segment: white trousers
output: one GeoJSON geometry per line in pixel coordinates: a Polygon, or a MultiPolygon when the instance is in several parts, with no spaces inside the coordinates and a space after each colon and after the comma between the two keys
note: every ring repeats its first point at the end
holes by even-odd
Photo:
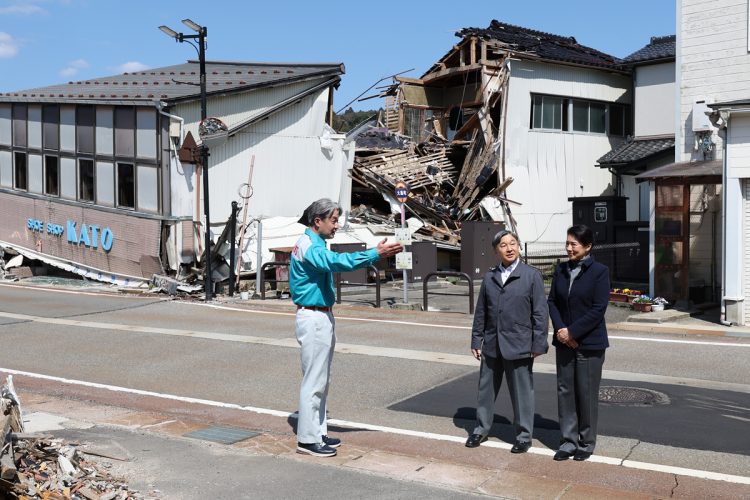
{"type": "Polygon", "coordinates": [[[335,334],[335,321],[331,311],[327,312],[304,309],[299,309],[296,314],[295,331],[297,340],[301,348],[302,381],[300,391],[297,436],[298,442],[307,444],[320,443],[323,435],[327,435],[326,414],[326,403],[329,387],[331,366],[336,339],[335,334]]]}

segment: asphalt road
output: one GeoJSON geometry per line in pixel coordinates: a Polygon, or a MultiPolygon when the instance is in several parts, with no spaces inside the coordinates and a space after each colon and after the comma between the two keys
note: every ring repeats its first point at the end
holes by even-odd
{"type": "MultiPolygon", "coordinates": [[[[296,409],[300,376],[299,354],[293,332],[292,311],[231,310],[162,299],[71,293],[0,285],[0,368],[22,371],[134,389],[292,412],[296,409]]],[[[620,407],[604,410],[598,453],[611,457],[748,476],[750,455],[746,441],[750,387],[750,339],[611,332],[611,345],[605,366],[606,384],[649,387],[669,395],[673,403],[660,408],[641,409],[620,407]],[[703,404],[687,403],[689,395],[700,398],[703,404]],[[642,410],[653,426],[635,415],[642,410]]],[[[468,355],[470,316],[463,314],[420,313],[409,317],[385,311],[337,311],[338,350],[334,362],[329,416],[336,419],[464,437],[470,422],[478,364],[468,355]]],[[[555,361],[549,353],[535,363],[540,389],[537,397],[543,424],[538,431],[539,446],[554,448],[556,411],[550,385],[555,361]]],[[[501,418],[508,415],[499,401],[497,437],[504,439],[510,428],[501,418]]]]}

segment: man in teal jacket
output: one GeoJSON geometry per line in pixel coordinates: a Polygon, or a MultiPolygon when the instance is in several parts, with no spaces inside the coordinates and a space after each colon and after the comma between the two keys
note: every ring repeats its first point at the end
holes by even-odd
{"type": "Polygon", "coordinates": [[[297,435],[297,452],[322,457],[334,456],[341,440],[327,436],[326,415],[326,402],[329,385],[331,364],[335,345],[335,323],[332,311],[335,295],[332,273],[349,271],[370,265],[379,259],[393,256],[404,249],[397,243],[386,243],[385,239],[375,248],[360,252],[348,253],[336,253],[327,248],[325,240],[333,238],[337,229],[340,210],[339,205],[325,198],[312,203],[304,212],[299,222],[308,227],[297,242],[292,252],[290,267],[290,287],[293,301],[297,307],[295,333],[301,348],[301,362],[303,375],[300,392],[297,435]]]}

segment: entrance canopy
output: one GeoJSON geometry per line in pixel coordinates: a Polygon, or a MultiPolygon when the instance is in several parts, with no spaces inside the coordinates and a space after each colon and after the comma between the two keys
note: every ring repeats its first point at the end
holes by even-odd
{"type": "Polygon", "coordinates": [[[652,180],[661,180],[685,178],[686,182],[695,184],[699,182],[693,178],[705,177],[714,177],[709,182],[721,183],[722,168],[723,164],[722,160],[713,160],[709,161],[676,162],[647,171],[635,176],[636,182],[640,182],[652,180]]]}

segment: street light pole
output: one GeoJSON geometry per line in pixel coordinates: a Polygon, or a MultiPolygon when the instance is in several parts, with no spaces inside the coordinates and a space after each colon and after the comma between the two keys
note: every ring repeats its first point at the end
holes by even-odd
{"type": "MultiPolygon", "coordinates": [[[[175,31],[165,26],[159,26],[160,30],[178,42],[187,42],[196,47],[192,40],[197,39],[198,43],[199,66],[200,86],[201,124],[207,117],[206,75],[205,62],[205,56],[207,28],[185,18],[181,22],[198,33],[191,36],[175,31]]],[[[203,143],[200,147],[201,166],[203,171],[203,189],[205,224],[204,232],[205,236],[205,273],[204,278],[205,300],[210,301],[213,295],[211,259],[210,212],[209,191],[208,146],[203,143]]]]}

